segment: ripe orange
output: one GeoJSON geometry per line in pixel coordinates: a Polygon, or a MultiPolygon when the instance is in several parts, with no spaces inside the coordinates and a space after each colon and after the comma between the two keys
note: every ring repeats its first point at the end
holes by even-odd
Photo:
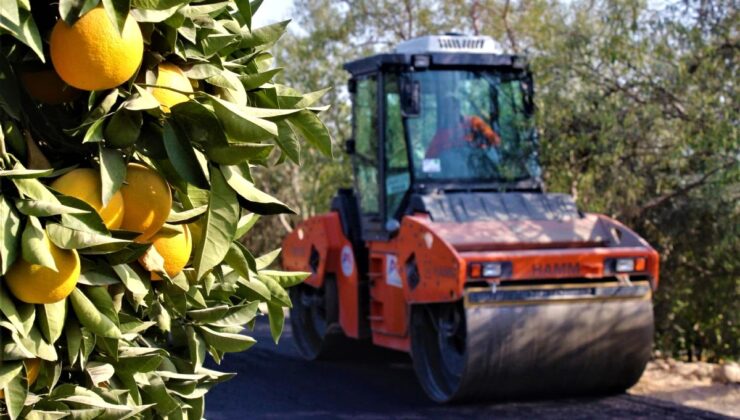
{"type": "Polygon", "coordinates": [[[172,199],[169,186],[165,179],[154,170],[140,164],[132,163],[127,166],[126,179],[121,189],[124,205],[124,216],[120,228],[126,230],[142,233],[136,238],[136,242],[144,242],[148,240],[163,226],[169,215],[172,205],[172,199]]]}
{"type": "Polygon", "coordinates": [[[30,263],[19,257],[11,266],[5,276],[5,282],[14,296],[23,302],[35,304],[46,304],[53,303],[63,300],[75,289],[80,273],[80,260],[76,250],[67,250],[59,248],[51,242],[45,233],[43,243],[49,249],[58,271],[39,265],[30,263]]]}
{"type": "Polygon", "coordinates": [[[99,6],[89,11],[70,27],[60,18],[54,27],[50,39],[51,60],[59,76],[69,85],[88,91],[109,89],[119,85],[131,78],[138,69],[143,57],[143,37],[137,22],[128,15],[121,35],[109,19],[103,7],[99,6]]]}
{"type": "MultiPolygon", "coordinates": [[[[151,238],[152,243],[158,253],[163,257],[165,270],[170,278],[175,276],[180,273],[187,264],[192,250],[192,239],[187,225],[180,225],[173,227],[181,231],[176,234],[171,234],[160,232],[151,238]]],[[[154,272],[150,274],[152,280],[162,280],[161,276],[154,272]]]]}
{"type": "MultiPolygon", "coordinates": [[[[156,85],[171,88],[179,91],[192,93],[193,89],[190,81],[179,67],[171,63],[162,62],[158,67],[158,73],[156,85]]],[[[179,103],[185,102],[189,100],[188,96],[172,90],[164,88],[154,88],[152,91],[153,96],[158,100],[165,112],[169,112],[169,108],[179,103]]]]}
{"type": "Polygon", "coordinates": [[[124,215],[124,203],[122,194],[119,190],[113,195],[106,206],[102,206],[102,186],[99,174],[96,170],[88,168],[81,168],[70,171],[54,181],[50,186],[63,194],[77,198],[85,202],[94,208],[100,216],[108,229],[118,229],[121,225],[124,215]]]}

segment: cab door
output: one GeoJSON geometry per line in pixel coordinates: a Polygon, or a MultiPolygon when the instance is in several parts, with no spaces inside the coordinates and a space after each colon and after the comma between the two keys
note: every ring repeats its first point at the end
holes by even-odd
{"type": "Polygon", "coordinates": [[[353,163],[355,174],[355,184],[359,199],[363,240],[368,241],[382,237],[383,230],[380,179],[380,167],[381,155],[379,146],[380,142],[379,130],[378,81],[377,75],[373,74],[354,79],[353,116],[353,133],[355,148],[353,156],[353,163]]]}

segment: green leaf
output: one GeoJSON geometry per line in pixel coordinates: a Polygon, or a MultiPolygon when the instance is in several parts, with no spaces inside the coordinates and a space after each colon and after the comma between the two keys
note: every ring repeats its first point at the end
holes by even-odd
{"type": "Polygon", "coordinates": [[[246,24],[247,28],[251,31],[252,13],[251,5],[249,0],[235,0],[239,11],[246,24]]]}
{"type": "Polygon", "coordinates": [[[326,93],[332,89],[331,87],[304,94],[299,102],[294,105],[294,107],[299,108],[303,108],[308,107],[312,105],[317,101],[323,97],[326,93]]]}
{"type": "Polygon", "coordinates": [[[121,106],[121,108],[131,111],[138,111],[155,109],[159,109],[160,105],[157,99],[146,89],[134,83],[135,94],[128,98],[121,106]]]}
{"type": "Polygon", "coordinates": [[[254,213],[249,213],[249,214],[242,216],[239,221],[233,239],[236,240],[240,239],[249,232],[259,219],[261,215],[254,213]]]}
{"type": "Polygon", "coordinates": [[[268,309],[269,323],[272,337],[276,344],[277,344],[282,333],[284,325],[285,317],[283,306],[269,302],[267,304],[268,309]]]}
{"type": "Polygon", "coordinates": [[[171,108],[171,117],[174,119],[181,131],[190,141],[202,144],[206,147],[223,146],[228,144],[222,127],[216,115],[210,110],[200,103],[193,101],[188,101],[176,105],[171,108]]]}
{"type": "Polygon", "coordinates": [[[21,230],[21,220],[14,207],[7,196],[0,194],[0,275],[4,275],[16,259],[18,255],[20,234],[21,230]]]}
{"type": "Polygon", "coordinates": [[[40,330],[44,337],[49,343],[54,344],[59,338],[63,332],[66,318],[66,299],[51,304],[39,305],[38,317],[40,322],[40,330]]]}
{"type": "Polygon", "coordinates": [[[131,0],[132,6],[136,8],[156,10],[163,10],[182,5],[189,2],[189,0],[131,0]]]}
{"type": "Polygon", "coordinates": [[[288,294],[285,290],[276,280],[269,276],[263,275],[259,272],[257,277],[269,290],[272,296],[272,301],[275,302],[275,301],[280,302],[283,306],[292,307],[292,305],[288,294]]]}
{"type": "Polygon", "coordinates": [[[33,328],[36,315],[35,305],[27,303],[22,302],[18,302],[16,307],[18,312],[19,318],[23,325],[23,329],[18,332],[23,336],[28,336],[33,328]]]}
{"type": "Polygon", "coordinates": [[[80,209],[85,211],[85,213],[70,213],[62,214],[61,221],[63,226],[73,229],[97,233],[108,237],[110,234],[100,216],[94,208],[87,203],[75,197],[60,195],[57,198],[62,205],[69,207],[80,209]]]}
{"type": "Polygon", "coordinates": [[[81,324],[97,335],[112,338],[121,338],[121,333],[117,326],[107,317],[100,312],[95,306],[80,290],[76,288],[69,297],[76,315],[81,324]]]}
{"type": "Polygon", "coordinates": [[[4,285],[0,284],[0,310],[12,325],[20,334],[25,335],[26,333],[26,329],[24,325],[24,319],[22,319],[21,315],[18,311],[9,291],[4,285]]]}
{"type": "Polygon", "coordinates": [[[258,299],[265,302],[269,302],[272,298],[271,290],[262,282],[251,278],[245,278],[238,276],[238,282],[248,290],[248,299],[258,299]]]}
{"type": "Polygon", "coordinates": [[[86,270],[83,263],[83,271],[80,275],[77,283],[90,286],[100,286],[111,285],[120,283],[120,281],[117,277],[109,275],[111,273],[102,272],[100,267],[96,267],[86,270]]]}
{"type": "Polygon", "coordinates": [[[56,264],[49,248],[43,227],[36,217],[28,217],[26,225],[22,235],[22,258],[29,263],[47,267],[56,272],[57,270],[56,264]]]}
{"type": "Polygon", "coordinates": [[[53,201],[48,201],[24,199],[17,199],[15,205],[18,211],[28,216],[47,217],[65,214],[84,214],[89,211],[75,207],[62,205],[58,200],[53,201]]]}
{"type": "Polygon", "coordinates": [[[308,110],[303,110],[298,113],[288,117],[289,123],[300,132],[303,137],[312,145],[325,155],[329,157],[333,157],[332,150],[332,144],[331,137],[327,128],[317,115],[308,110]]]}
{"type": "Polygon", "coordinates": [[[155,404],[154,408],[160,416],[165,417],[170,413],[180,408],[178,401],[170,395],[161,378],[157,375],[149,374],[147,377],[147,384],[141,386],[145,403],[155,404]]]}
{"type": "Polygon", "coordinates": [[[112,321],[117,325],[119,324],[118,316],[118,312],[114,307],[114,303],[106,287],[98,286],[96,287],[84,287],[84,293],[101,313],[112,321]]]}
{"type": "Polygon", "coordinates": [[[147,293],[151,287],[149,280],[140,276],[127,264],[121,264],[112,266],[113,269],[129,291],[136,295],[142,295],[147,293]]]}
{"type": "Polygon", "coordinates": [[[109,381],[113,377],[115,373],[115,369],[111,364],[98,362],[89,362],[85,368],[85,371],[88,375],[93,384],[98,384],[109,381]]]}
{"type": "Polygon", "coordinates": [[[187,138],[181,134],[180,129],[165,121],[163,133],[165,148],[170,162],[179,176],[191,184],[199,188],[208,189],[209,187],[208,181],[202,171],[193,148],[187,138]]]}
{"type": "Polygon", "coordinates": [[[187,316],[196,321],[203,323],[208,323],[217,321],[221,319],[228,313],[229,309],[229,305],[221,305],[203,309],[187,311],[187,316]]]}
{"type": "Polygon", "coordinates": [[[222,70],[218,67],[210,63],[198,63],[191,66],[183,68],[183,70],[188,78],[197,80],[201,80],[216,76],[220,74],[222,70]]]}
{"type": "Polygon", "coordinates": [[[21,167],[21,168],[9,170],[0,170],[0,177],[6,177],[12,179],[17,179],[36,178],[49,176],[53,171],[53,169],[26,169],[21,167]]]}
{"type": "Polygon", "coordinates": [[[271,44],[278,40],[284,33],[290,20],[283,21],[256,29],[249,34],[245,35],[240,44],[240,48],[251,48],[264,45],[271,44]]]}
{"type": "Polygon", "coordinates": [[[204,326],[200,326],[196,328],[201,332],[206,343],[220,351],[227,352],[240,352],[247,349],[257,342],[251,337],[239,334],[228,333],[224,333],[216,331],[204,326]]]}
{"type": "Polygon", "coordinates": [[[108,145],[118,148],[124,148],[135,144],[139,138],[143,122],[142,112],[132,111],[124,106],[117,111],[110,119],[104,130],[105,140],[108,145]]]}
{"type": "Polygon", "coordinates": [[[124,26],[129,13],[130,4],[130,0],[102,0],[103,5],[108,16],[111,22],[121,35],[123,32],[124,26]]]}
{"type": "Polygon", "coordinates": [[[190,358],[190,360],[196,370],[202,366],[205,360],[206,344],[201,335],[196,332],[193,326],[189,325],[185,328],[190,358]]]}
{"type": "Polygon", "coordinates": [[[23,363],[19,361],[4,360],[2,364],[0,364],[0,389],[5,388],[10,381],[14,378],[20,376],[23,370],[23,363]]]}
{"type": "Polygon", "coordinates": [[[264,84],[272,80],[273,77],[285,69],[278,67],[259,73],[247,74],[239,76],[239,79],[242,83],[244,89],[248,91],[253,90],[258,88],[264,84]]]}
{"type": "Polygon", "coordinates": [[[73,317],[72,319],[67,319],[64,328],[66,340],[68,360],[70,365],[74,365],[79,355],[82,342],[82,337],[79,325],[73,317]]]}
{"type": "Polygon", "coordinates": [[[269,144],[251,143],[239,143],[226,146],[220,146],[208,148],[206,152],[207,156],[213,161],[218,164],[227,165],[235,165],[247,161],[253,162],[256,161],[265,161],[269,156],[274,146],[269,144]]]}
{"type": "Polygon", "coordinates": [[[113,195],[119,190],[126,176],[126,164],[120,152],[116,150],[104,148],[101,144],[99,149],[100,167],[100,172],[102,188],[102,201],[104,206],[108,204],[113,195]]]}
{"type": "Polygon", "coordinates": [[[33,200],[46,201],[59,204],[53,193],[50,192],[48,188],[37,179],[13,179],[13,182],[23,196],[33,200]]]}
{"type": "Polygon", "coordinates": [[[49,361],[56,361],[58,357],[54,346],[46,342],[37,328],[33,327],[29,332],[27,336],[20,339],[21,344],[37,357],[49,361]]]}
{"type": "Polygon", "coordinates": [[[28,46],[37,56],[42,62],[46,62],[44,57],[42,40],[35,22],[29,10],[13,8],[12,6],[17,6],[17,2],[10,0],[4,0],[2,6],[2,13],[0,13],[0,28],[8,32],[15,38],[28,46]]]}
{"type": "Polygon", "coordinates": [[[20,417],[24,407],[27,395],[27,381],[23,375],[18,374],[14,376],[7,382],[3,388],[4,392],[4,396],[7,413],[11,420],[14,420],[20,417]]]}
{"type": "Polygon", "coordinates": [[[279,255],[281,251],[281,247],[276,249],[266,254],[261,256],[255,260],[256,268],[258,270],[262,270],[270,266],[279,255]]]}
{"type": "Polygon", "coordinates": [[[229,308],[226,314],[219,318],[211,321],[211,325],[218,327],[222,327],[241,326],[253,320],[257,313],[259,303],[258,301],[254,301],[247,304],[233,306],[229,308]]]}
{"type": "Polygon", "coordinates": [[[260,276],[264,276],[269,277],[285,288],[291,287],[299,284],[309,277],[311,273],[305,272],[290,272],[270,270],[261,270],[259,273],[260,276]]]}
{"type": "Polygon", "coordinates": [[[83,138],[82,143],[87,143],[102,142],[104,138],[104,126],[105,118],[100,118],[93,122],[87,129],[83,138]]]}
{"type": "Polygon", "coordinates": [[[228,137],[234,141],[243,142],[252,142],[264,140],[277,136],[278,132],[276,124],[268,120],[250,115],[249,110],[227,101],[211,96],[211,102],[215,112],[223,126],[224,130],[228,137]]]}
{"type": "Polygon", "coordinates": [[[296,138],[296,136],[291,127],[286,121],[278,121],[277,124],[279,133],[275,140],[283,153],[292,161],[297,164],[300,164],[300,145],[296,138]]]}
{"type": "Polygon", "coordinates": [[[71,26],[77,21],[79,17],[98,5],[100,0],[59,0],[59,13],[61,17],[67,24],[71,26]]]}
{"type": "Polygon", "coordinates": [[[131,242],[92,232],[77,230],[55,223],[48,223],[46,226],[47,233],[51,241],[57,246],[64,249],[81,249],[101,245],[122,243],[127,244],[131,242]]]}
{"type": "Polygon", "coordinates": [[[173,224],[177,224],[190,223],[194,221],[207,211],[207,205],[180,212],[175,212],[174,209],[171,210],[166,223],[173,224]]]}
{"type": "Polygon", "coordinates": [[[203,229],[200,244],[197,244],[193,264],[196,270],[196,278],[200,279],[209,271],[222,261],[229,249],[233,233],[236,229],[240,213],[239,204],[235,192],[230,188],[217,168],[211,166],[210,170],[212,187],[207,211],[203,223],[203,229]]]}
{"type": "Polygon", "coordinates": [[[230,187],[234,189],[247,203],[244,203],[244,207],[254,212],[262,214],[296,213],[282,202],[256,188],[254,184],[246,179],[242,174],[242,170],[237,166],[230,166],[222,165],[221,170],[226,181],[230,187]]]}
{"type": "Polygon", "coordinates": [[[253,256],[251,254],[243,245],[238,242],[232,242],[225,258],[225,260],[242,278],[250,278],[250,271],[254,272],[256,269],[253,256]]]}

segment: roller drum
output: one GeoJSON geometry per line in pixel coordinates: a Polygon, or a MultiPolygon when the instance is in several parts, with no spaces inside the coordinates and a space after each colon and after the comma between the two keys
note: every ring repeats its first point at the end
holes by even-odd
{"type": "Polygon", "coordinates": [[[416,371],[422,385],[432,399],[442,402],[454,400],[520,398],[540,396],[577,395],[624,391],[639,379],[651,354],[654,324],[650,289],[646,284],[603,288],[581,287],[563,290],[555,289],[470,292],[465,301],[454,306],[426,305],[414,308],[412,316],[412,351],[416,371]]]}

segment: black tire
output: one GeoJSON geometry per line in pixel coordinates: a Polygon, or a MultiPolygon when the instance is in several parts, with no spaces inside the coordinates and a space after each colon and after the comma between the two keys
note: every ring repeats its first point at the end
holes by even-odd
{"type": "Polygon", "coordinates": [[[411,344],[414,369],[422,387],[430,398],[438,402],[447,402],[459,387],[465,369],[466,347],[467,340],[466,335],[465,314],[461,303],[451,303],[449,304],[419,305],[412,308],[411,321],[411,344]]]}
{"type": "Polygon", "coordinates": [[[325,359],[330,357],[335,351],[338,344],[344,337],[338,322],[338,304],[336,282],[334,277],[326,277],[323,287],[317,289],[309,285],[301,284],[290,289],[290,295],[293,306],[290,311],[290,320],[295,344],[300,355],[307,360],[325,359]]]}

